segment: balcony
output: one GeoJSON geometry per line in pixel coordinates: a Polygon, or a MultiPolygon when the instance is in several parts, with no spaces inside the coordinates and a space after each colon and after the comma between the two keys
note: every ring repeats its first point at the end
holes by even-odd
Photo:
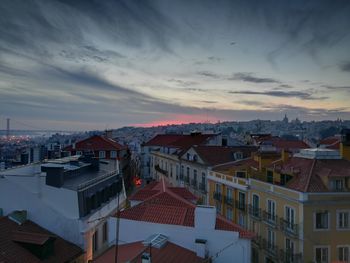
{"type": "Polygon", "coordinates": [[[217,192],[214,192],[213,194],[213,198],[218,201],[222,201],[222,197],[221,193],[217,192]]]}
{"type": "Polygon", "coordinates": [[[157,164],[156,166],[155,164],[155,170],[160,173],[166,176],[167,178],[168,176],[168,172],[167,171],[162,169],[163,168],[159,168],[161,167],[157,164]]]}
{"type": "Polygon", "coordinates": [[[197,189],[198,187],[198,185],[197,180],[192,179],[191,182],[191,186],[193,189],[197,189]]]}
{"type": "Polygon", "coordinates": [[[291,263],[301,263],[303,259],[302,254],[303,253],[295,253],[291,251],[280,249],[275,245],[269,242],[264,238],[260,236],[256,236],[252,241],[253,244],[260,249],[264,250],[267,254],[273,258],[278,262],[291,263]]]}
{"type": "Polygon", "coordinates": [[[288,235],[290,235],[294,237],[298,236],[298,224],[294,224],[289,221],[286,220],[282,218],[280,220],[280,226],[281,230],[285,232],[288,235]]]}
{"type": "Polygon", "coordinates": [[[235,200],[235,204],[236,208],[242,211],[246,212],[247,210],[246,204],[243,202],[239,200],[235,200]]]}
{"type": "Polygon", "coordinates": [[[262,216],[262,212],[260,208],[255,207],[251,205],[248,205],[248,211],[249,215],[255,219],[260,220],[261,220],[262,216]]]}
{"type": "Polygon", "coordinates": [[[234,204],[234,199],[233,201],[232,197],[225,196],[224,198],[224,202],[228,205],[233,206],[234,204]]]}
{"type": "Polygon", "coordinates": [[[277,226],[277,219],[278,219],[277,215],[269,213],[270,212],[264,211],[262,213],[262,219],[263,219],[265,223],[269,224],[271,226],[276,228],[277,226]]]}
{"type": "Polygon", "coordinates": [[[204,193],[206,193],[206,184],[204,183],[200,183],[199,186],[199,190],[204,193]]]}

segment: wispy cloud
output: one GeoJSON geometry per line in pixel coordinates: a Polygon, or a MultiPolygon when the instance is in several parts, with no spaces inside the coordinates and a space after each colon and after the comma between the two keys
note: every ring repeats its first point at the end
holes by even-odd
{"type": "Polygon", "coordinates": [[[238,80],[246,82],[259,83],[279,83],[281,82],[277,80],[272,78],[269,78],[255,77],[253,73],[249,73],[240,72],[233,74],[233,75],[230,79],[234,80],[238,80]]]}
{"type": "Polygon", "coordinates": [[[289,92],[278,90],[273,90],[261,92],[257,91],[246,91],[243,90],[239,91],[229,91],[230,94],[234,94],[253,95],[258,95],[269,96],[287,98],[293,97],[306,100],[321,100],[328,99],[328,97],[315,97],[311,94],[306,92],[298,91],[289,91],[289,92]]]}

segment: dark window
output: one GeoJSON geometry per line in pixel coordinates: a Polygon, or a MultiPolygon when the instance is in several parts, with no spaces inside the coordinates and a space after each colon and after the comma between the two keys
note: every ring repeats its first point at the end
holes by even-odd
{"type": "Polygon", "coordinates": [[[103,227],[103,241],[104,243],[107,242],[108,236],[108,231],[107,222],[104,222],[103,227]]]}
{"type": "Polygon", "coordinates": [[[242,171],[237,171],[236,173],[236,177],[243,178],[247,177],[246,176],[246,172],[242,171]]]}
{"type": "Polygon", "coordinates": [[[267,182],[272,183],[273,183],[273,172],[268,170],[267,173],[267,182]]]}
{"type": "Polygon", "coordinates": [[[98,250],[98,231],[94,231],[96,232],[93,234],[92,242],[93,248],[93,252],[94,252],[98,250]]]}
{"type": "Polygon", "coordinates": [[[292,179],[292,176],[287,174],[281,174],[281,178],[280,183],[281,185],[285,185],[286,183],[292,179]]]}

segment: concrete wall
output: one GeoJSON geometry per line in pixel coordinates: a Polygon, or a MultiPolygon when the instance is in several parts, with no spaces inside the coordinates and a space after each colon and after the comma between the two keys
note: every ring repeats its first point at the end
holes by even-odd
{"type": "MultiPolygon", "coordinates": [[[[214,261],[218,263],[224,263],[235,262],[246,263],[251,262],[250,255],[251,251],[250,240],[244,239],[240,239],[238,236],[238,232],[225,231],[210,229],[197,229],[192,227],[188,227],[176,225],[157,224],[148,222],[136,221],[124,219],[120,219],[119,244],[122,244],[144,240],[151,235],[160,233],[168,237],[169,241],[193,251],[195,251],[195,239],[198,238],[207,240],[209,256],[215,256],[215,254],[222,250],[222,251],[214,261]]],[[[113,217],[109,219],[109,240],[110,244],[115,244],[116,222],[116,218],[113,217]]]]}

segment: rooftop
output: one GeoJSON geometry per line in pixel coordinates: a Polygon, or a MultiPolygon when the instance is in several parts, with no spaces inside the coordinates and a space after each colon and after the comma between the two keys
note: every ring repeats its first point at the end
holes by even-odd
{"type": "MultiPolygon", "coordinates": [[[[139,204],[130,208],[120,212],[120,218],[164,224],[179,225],[191,227],[194,227],[194,221],[196,205],[181,197],[163,184],[163,189],[158,193],[150,197],[139,204]]],[[[254,234],[244,229],[223,217],[217,214],[215,229],[220,230],[239,232],[239,236],[242,238],[253,238],[254,234]]]]}
{"type": "Polygon", "coordinates": [[[20,225],[7,217],[0,217],[0,262],[12,263],[19,262],[24,262],[24,258],[26,263],[53,262],[51,263],[67,262],[74,259],[83,254],[83,251],[77,246],[59,237],[29,220],[20,225]],[[27,249],[23,247],[20,243],[37,245],[41,246],[46,243],[49,239],[53,240],[54,251],[52,255],[42,261],[35,255],[27,249]]]}
{"type": "Polygon", "coordinates": [[[120,144],[114,140],[110,138],[108,138],[104,136],[95,135],[88,138],[78,142],[65,148],[64,147],[64,151],[71,151],[75,150],[82,151],[88,151],[92,150],[97,151],[101,150],[108,151],[112,151],[112,150],[116,151],[126,149],[127,147],[120,144]]]}
{"type": "MultiPolygon", "coordinates": [[[[196,253],[168,241],[163,247],[159,248],[152,247],[151,250],[152,259],[152,263],[161,263],[165,262],[170,263],[182,263],[189,262],[198,263],[205,262],[205,260],[197,256],[196,253]]],[[[141,263],[141,257],[144,252],[150,252],[148,246],[146,247],[142,241],[135,242],[121,245],[118,246],[118,262],[134,262],[141,263]]],[[[115,246],[113,246],[100,256],[93,261],[95,263],[115,263],[115,246]]]]}
{"type": "Polygon", "coordinates": [[[334,150],[330,149],[320,148],[314,148],[310,149],[303,149],[298,153],[293,156],[297,157],[311,159],[341,159],[341,157],[339,151],[334,150]]]}

